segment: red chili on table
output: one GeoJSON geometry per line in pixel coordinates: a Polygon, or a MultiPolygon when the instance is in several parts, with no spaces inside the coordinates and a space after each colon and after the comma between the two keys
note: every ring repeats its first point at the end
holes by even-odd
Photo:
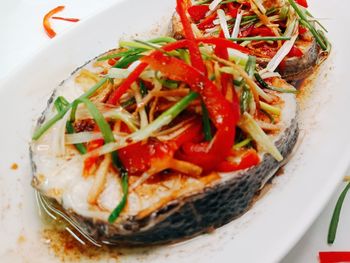
{"type": "Polygon", "coordinates": [[[52,38],[56,36],[56,32],[52,29],[50,22],[51,17],[52,18],[55,19],[68,21],[71,22],[78,22],[79,20],[80,19],[72,18],[66,18],[54,16],[56,14],[59,12],[60,12],[66,7],[64,6],[58,6],[48,12],[44,17],[43,20],[43,26],[45,30],[45,31],[50,38],[52,38]]]}
{"type": "Polygon", "coordinates": [[[323,252],[319,252],[319,257],[320,263],[331,263],[350,262],[350,252],[337,251],[333,251],[325,252],[321,251],[323,252]]]}

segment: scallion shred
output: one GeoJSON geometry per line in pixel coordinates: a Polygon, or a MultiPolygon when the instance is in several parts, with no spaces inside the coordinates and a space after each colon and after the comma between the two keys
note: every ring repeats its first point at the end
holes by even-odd
{"type": "Polygon", "coordinates": [[[143,56],[141,55],[138,54],[134,55],[129,55],[124,57],[116,63],[113,67],[116,68],[125,68],[127,67],[132,63],[138,60],[143,56]]]}
{"type": "Polygon", "coordinates": [[[211,141],[212,139],[211,129],[210,124],[209,114],[207,109],[204,103],[204,102],[201,103],[202,111],[202,121],[204,137],[206,141],[211,141]]]}
{"type": "Polygon", "coordinates": [[[139,83],[139,84],[141,96],[144,97],[148,94],[148,92],[147,88],[145,84],[141,79],[139,83]]]}
{"type": "MultiPolygon", "coordinates": [[[[55,100],[54,104],[58,112],[62,111],[65,108],[69,106],[69,103],[64,97],[60,96],[55,100]]],[[[76,143],[78,144],[74,144],[75,148],[82,154],[86,154],[87,152],[87,150],[84,144],[82,143],[76,143]]],[[[66,126],[66,130],[68,134],[72,134],[76,132],[75,131],[73,123],[71,121],[67,121],[66,126]]]]}
{"type": "MultiPolygon", "coordinates": [[[[125,206],[127,201],[128,189],[128,173],[124,166],[120,160],[117,151],[112,151],[112,162],[114,166],[119,172],[121,177],[121,181],[123,193],[122,199],[110,215],[108,219],[109,222],[112,223],[116,220],[125,206]]],[[[77,103],[84,103],[100,130],[103,136],[105,143],[109,143],[116,142],[112,131],[108,123],[103,116],[98,110],[96,106],[92,102],[86,98],[77,99],[77,103]]]]}
{"type": "Polygon", "coordinates": [[[288,89],[276,87],[270,85],[266,83],[258,73],[254,73],[254,76],[258,83],[264,88],[276,91],[283,93],[294,93],[294,94],[298,93],[298,90],[294,89],[288,89]]]}
{"type": "Polygon", "coordinates": [[[290,4],[298,15],[300,19],[300,23],[305,27],[309,29],[312,34],[315,38],[317,42],[322,49],[323,51],[327,50],[327,46],[326,44],[315,28],[308,20],[308,19],[304,13],[298,6],[295,2],[294,0],[288,0],[290,4]]]}
{"type": "Polygon", "coordinates": [[[350,183],[348,183],[345,188],[342,192],[338,199],[334,210],[333,213],[329,228],[327,240],[328,244],[333,244],[335,240],[341,211],[343,203],[345,199],[346,195],[350,188],[350,183]]]}
{"type": "MultiPolygon", "coordinates": [[[[32,138],[35,142],[37,140],[59,120],[62,119],[72,106],[72,103],[66,107],[61,110],[63,111],[58,112],[56,115],[46,122],[35,131],[32,137],[32,138]]],[[[106,83],[107,79],[108,78],[103,78],[92,87],[85,93],[79,97],[79,99],[86,98],[90,97],[92,95],[102,86],[106,83]]]]}
{"type": "Polygon", "coordinates": [[[136,49],[131,49],[127,51],[116,53],[104,56],[97,59],[97,61],[102,61],[110,59],[119,58],[128,56],[135,55],[139,54],[145,51],[146,51],[146,49],[138,48],[136,49]]]}

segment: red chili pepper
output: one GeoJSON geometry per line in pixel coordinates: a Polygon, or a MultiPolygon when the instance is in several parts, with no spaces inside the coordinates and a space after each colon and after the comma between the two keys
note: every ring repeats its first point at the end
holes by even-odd
{"type": "Polygon", "coordinates": [[[150,55],[141,58],[142,62],[147,63],[155,70],[157,70],[169,78],[178,81],[182,81],[186,83],[196,92],[200,94],[208,110],[210,118],[217,130],[213,140],[209,143],[204,143],[191,146],[183,149],[189,149],[182,156],[183,160],[191,162],[203,167],[206,171],[214,169],[217,163],[220,163],[229,153],[234,141],[235,131],[235,127],[239,118],[239,106],[230,104],[218,90],[216,86],[205,76],[195,68],[174,57],[168,57],[157,51],[150,55]]]}
{"type": "Polygon", "coordinates": [[[246,37],[250,35],[251,35],[251,33],[255,26],[253,25],[246,27],[241,30],[239,34],[239,37],[246,37]]]}
{"type": "MultiPolygon", "coordinates": [[[[224,74],[221,74],[221,91],[224,96],[225,96],[227,91],[227,87],[232,78],[231,79],[231,75],[226,73],[222,73],[224,74]]],[[[228,59],[228,52],[227,48],[222,45],[216,45],[215,50],[214,50],[216,55],[221,58],[226,59],[228,59]]]]}
{"type": "Polygon", "coordinates": [[[125,79],[123,83],[112,93],[108,100],[108,103],[113,105],[117,104],[120,98],[129,88],[133,82],[137,80],[137,79],[143,71],[147,66],[147,64],[145,63],[141,63],[135,68],[133,72],[129,75],[127,79],[125,79]]]}
{"type": "Polygon", "coordinates": [[[230,40],[223,38],[207,37],[209,38],[199,38],[198,37],[197,42],[201,43],[205,43],[209,44],[218,45],[222,47],[235,49],[244,53],[249,54],[250,50],[230,40]]]}
{"type": "Polygon", "coordinates": [[[44,16],[43,21],[43,25],[46,32],[49,37],[51,38],[55,37],[56,33],[51,27],[50,21],[49,21],[52,16],[57,13],[61,11],[66,7],[64,6],[59,6],[51,10],[44,16]]]}
{"type": "Polygon", "coordinates": [[[308,7],[307,0],[295,0],[298,4],[306,8],[308,7]]]}
{"type": "Polygon", "coordinates": [[[253,27],[252,32],[251,30],[251,35],[256,36],[260,35],[261,36],[275,36],[274,32],[269,28],[265,26],[260,26],[262,27],[253,27]]]}
{"type": "Polygon", "coordinates": [[[301,35],[307,32],[308,30],[304,27],[299,25],[299,34],[301,35]]]}
{"type": "Polygon", "coordinates": [[[209,6],[207,5],[194,5],[188,8],[188,12],[191,18],[196,22],[197,22],[205,17],[205,15],[209,10],[209,6]]]}
{"type": "Polygon", "coordinates": [[[118,150],[119,157],[128,171],[133,174],[140,173],[147,171],[150,168],[152,159],[160,159],[166,156],[172,157],[177,149],[185,143],[190,142],[198,142],[203,139],[202,126],[200,120],[196,120],[190,127],[174,139],[170,141],[165,142],[161,142],[156,140],[150,140],[146,143],[141,142],[137,143],[131,145],[118,150]]]}
{"type": "Polygon", "coordinates": [[[303,52],[297,47],[294,45],[288,54],[287,57],[301,57],[303,56],[303,52]]]}
{"type": "MultiPolygon", "coordinates": [[[[147,66],[148,65],[144,63],[140,63],[134,70],[114,92],[109,96],[108,103],[113,105],[117,104],[120,98],[128,89],[133,82],[137,80],[137,79],[143,71],[147,66]]],[[[190,42],[186,39],[170,43],[161,48],[165,51],[170,51],[181,48],[188,47],[190,42]]]]}
{"type": "Polygon", "coordinates": [[[235,163],[227,161],[224,161],[217,166],[219,167],[216,168],[218,172],[230,172],[245,169],[258,164],[260,161],[259,155],[257,154],[255,150],[248,150],[242,157],[239,163],[235,163]]]}
{"type": "Polygon", "coordinates": [[[214,11],[213,13],[202,20],[197,26],[200,30],[204,30],[205,29],[214,27],[213,21],[216,19],[217,15],[216,11],[215,13],[214,11]]]}
{"type": "Polygon", "coordinates": [[[177,147],[178,148],[184,144],[188,142],[198,143],[203,140],[204,136],[202,128],[202,123],[200,120],[196,120],[191,126],[173,140],[177,147]]]}
{"type": "Polygon", "coordinates": [[[320,263],[335,263],[346,262],[350,262],[350,252],[337,252],[333,251],[331,252],[319,252],[319,255],[320,263]]]}
{"type": "Polygon", "coordinates": [[[146,143],[140,142],[128,146],[118,150],[118,155],[123,164],[129,173],[133,174],[137,173],[141,173],[148,170],[150,168],[152,159],[161,159],[167,156],[173,156],[176,145],[171,142],[162,142],[155,140],[150,140],[146,143]]]}
{"type": "Polygon", "coordinates": [[[228,10],[228,14],[233,18],[236,18],[238,13],[238,11],[239,9],[234,7],[233,3],[227,3],[228,10]]]}
{"type": "Polygon", "coordinates": [[[67,18],[55,16],[53,16],[52,19],[61,20],[71,22],[76,22],[80,21],[80,19],[74,18],[67,18]]]}
{"type": "Polygon", "coordinates": [[[114,66],[116,64],[117,60],[113,58],[112,58],[108,60],[108,63],[110,66],[114,66]]]}
{"type": "Polygon", "coordinates": [[[184,0],[177,0],[177,4],[176,9],[180,17],[182,25],[184,29],[185,37],[189,40],[188,44],[190,45],[188,47],[189,51],[191,60],[191,64],[196,68],[203,73],[207,72],[206,71],[206,68],[203,62],[200,51],[198,46],[195,42],[195,38],[194,34],[192,30],[191,24],[187,16],[186,11],[186,4],[184,0]]]}
{"type": "MultiPolygon", "coordinates": [[[[93,156],[84,160],[84,165],[83,174],[84,176],[88,176],[96,164],[99,158],[99,156],[93,156]]],[[[90,152],[104,145],[104,141],[103,139],[99,139],[89,142],[87,145],[87,151],[90,152]]]]}

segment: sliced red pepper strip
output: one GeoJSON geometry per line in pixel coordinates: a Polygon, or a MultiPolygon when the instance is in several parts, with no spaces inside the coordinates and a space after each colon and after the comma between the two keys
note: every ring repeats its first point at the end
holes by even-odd
{"type": "Polygon", "coordinates": [[[172,157],[177,149],[182,145],[187,142],[198,142],[203,139],[202,128],[200,120],[195,120],[191,126],[173,140],[165,142],[161,142],[156,140],[150,140],[146,143],[141,142],[130,145],[119,150],[118,153],[120,159],[129,173],[134,174],[141,173],[146,171],[151,168],[151,163],[153,159],[161,159],[167,156],[172,157]]]}
{"type": "Polygon", "coordinates": [[[242,52],[242,53],[249,54],[250,50],[230,40],[223,38],[207,37],[209,38],[198,38],[197,41],[199,43],[206,43],[215,45],[219,45],[226,48],[230,48],[235,49],[242,52]]]}
{"type": "Polygon", "coordinates": [[[189,15],[190,15],[193,20],[193,21],[197,22],[205,17],[205,15],[209,10],[209,6],[207,5],[194,5],[188,8],[188,10],[189,15]]]}
{"type": "MultiPolygon", "coordinates": [[[[224,96],[226,95],[227,89],[228,84],[231,79],[231,75],[226,73],[222,73],[224,74],[221,74],[221,91],[224,96]]],[[[224,59],[228,59],[228,53],[227,48],[222,46],[223,45],[216,45],[215,50],[214,50],[216,55],[219,57],[224,59]]]]}
{"type": "MultiPolygon", "coordinates": [[[[91,171],[92,168],[96,165],[97,161],[99,158],[99,156],[93,156],[84,160],[84,165],[83,174],[85,177],[89,175],[91,171]]],[[[90,152],[104,145],[104,140],[102,139],[97,139],[99,140],[95,140],[88,143],[87,147],[87,151],[90,152]]]]}
{"type": "Polygon", "coordinates": [[[167,156],[173,156],[174,152],[176,148],[176,144],[172,142],[162,142],[155,140],[150,140],[146,143],[141,142],[133,144],[118,150],[118,155],[123,164],[130,174],[134,174],[141,173],[146,171],[150,168],[152,159],[161,159],[167,156]]]}
{"type": "Polygon", "coordinates": [[[43,21],[43,25],[46,32],[49,37],[52,38],[56,36],[56,32],[51,28],[50,19],[53,15],[61,11],[66,7],[64,6],[57,6],[57,7],[51,10],[44,16],[43,21]]]}
{"type": "Polygon", "coordinates": [[[203,30],[208,28],[212,28],[214,26],[213,22],[216,18],[218,13],[214,12],[213,13],[201,21],[197,26],[200,30],[203,30]]]}
{"type": "Polygon", "coordinates": [[[74,18],[67,18],[55,16],[53,16],[52,19],[61,20],[71,22],[76,22],[80,21],[80,19],[74,18]]]}
{"type": "Polygon", "coordinates": [[[304,27],[299,25],[298,30],[300,35],[301,35],[307,32],[308,30],[304,27]]]}
{"type": "Polygon", "coordinates": [[[251,35],[251,33],[255,26],[253,25],[246,27],[240,31],[239,36],[240,37],[246,37],[250,35],[251,35]]]}
{"type": "MultiPolygon", "coordinates": [[[[145,63],[140,63],[134,70],[124,81],[110,96],[108,100],[108,103],[113,105],[117,104],[120,98],[129,88],[133,82],[137,80],[137,79],[143,71],[147,66],[147,64],[145,63]]],[[[175,42],[169,43],[161,48],[165,51],[171,51],[177,49],[183,48],[189,46],[189,42],[187,39],[183,39],[175,42]]]]}
{"type": "Polygon", "coordinates": [[[176,9],[180,17],[183,27],[186,39],[190,40],[188,41],[189,44],[188,48],[190,53],[191,63],[191,64],[201,72],[204,73],[206,72],[206,68],[202,59],[200,51],[198,46],[195,42],[195,38],[194,34],[192,30],[191,23],[188,18],[186,12],[186,4],[184,0],[177,0],[177,4],[176,9]]]}
{"type": "Polygon", "coordinates": [[[238,13],[238,11],[239,9],[234,7],[233,3],[231,2],[232,3],[227,3],[227,5],[229,12],[228,11],[229,15],[233,18],[236,18],[238,13]]]}
{"type": "Polygon", "coordinates": [[[196,120],[192,125],[178,136],[173,140],[177,147],[178,148],[188,142],[198,143],[203,140],[204,136],[203,132],[202,123],[200,120],[196,120]]]}
{"type": "Polygon", "coordinates": [[[330,251],[332,252],[319,252],[319,255],[320,263],[335,263],[346,262],[350,262],[350,252],[330,251]]]}
{"type": "Polygon", "coordinates": [[[251,30],[249,35],[256,36],[275,36],[274,32],[269,28],[265,26],[263,26],[257,27],[253,26],[252,30],[251,30]]]}
{"type": "Polygon", "coordinates": [[[143,71],[147,66],[147,64],[145,63],[141,63],[135,68],[133,72],[129,75],[127,79],[125,79],[123,83],[112,93],[108,100],[108,103],[113,105],[117,104],[120,98],[129,88],[133,82],[137,80],[137,79],[143,71]]]}
{"type": "Polygon", "coordinates": [[[223,96],[218,90],[216,86],[205,76],[199,71],[193,67],[176,58],[163,55],[162,53],[158,51],[148,56],[142,57],[141,61],[150,65],[154,70],[158,70],[170,79],[177,81],[182,81],[188,84],[192,89],[200,94],[208,110],[211,119],[217,131],[212,141],[204,147],[200,149],[199,153],[204,156],[208,156],[212,161],[208,163],[207,160],[196,158],[197,148],[199,147],[190,147],[190,153],[184,155],[184,160],[194,163],[202,167],[206,170],[213,170],[217,164],[224,160],[229,153],[234,141],[235,131],[235,127],[239,118],[239,114],[238,107],[233,107],[223,96]]]}
{"type": "Polygon", "coordinates": [[[298,4],[306,8],[308,7],[308,5],[307,0],[295,0],[298,4]]]}
{"type": "Polygon", "coordinates": [[[239,163],[235,163],[227,161],[224,161],[218,165],[216,169],[217,169],[218,172],[230,172],[245,169],[255,165],[259,164],[260,160],[260,158],[258,154],[257,154],[255,150],[248,150],[242,157],[239,163]]]}
{"type": "Polygon", "coordinates": [[[294,45],[290,51],[287,55],[287,57],[302,57],[303,55],[303,53],[299,48],[294,45]]]}

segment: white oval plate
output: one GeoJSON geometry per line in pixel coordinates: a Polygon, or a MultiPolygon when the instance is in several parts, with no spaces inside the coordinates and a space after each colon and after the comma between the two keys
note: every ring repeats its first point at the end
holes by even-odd
{"type": "MultiPolygon", "coordinates": [[[[334,47],[331,57],[322,67],[314,88],[306,102],[302,103],[300,118],[302,132],[300,145],[292,159],[284,169],[284,175],[274,180],[272,189],[243,216],[210,234],[204,235],[189,241],[173,245],[139,251],[130,251],[119,257],[121,262],[217,262],[277,262],[289,251],[318,215],[331,195],[346,169],[350,158],[350,123],[346,117],[350,95],[347,67],[350,58],[345,45],[350,40],[345,29],[339,29],[340,25],[346,26],[346,10],[349,10],[350,2],[342,1],[341,9],[335,0],[331,6],[327,0],[309,1],[312,12],[318,17],[329,19],[322,21],[329,29],[329,35],[334,47]]],[[[4,80],[0,88],[0,117],[1,123],[0,136],[1,158],[0,177],[0,258],[6,262],[53,262],[58,260],[49,250],[41,235],[42,228],[35,203],[34,192],[30,185],[31,178],[28,145],[35,120],[43,109],[53,89],[76,68],[97,55],[116,46],[119,39],[140,33],[137,37],[161,34],[166,29],[175,6],[175,0],[127,0],[117,1],[114,5],[79,24],[73,29],[59,36],[40,52],[4,80]],[[13,162],[20,164],[17,170],[9,169],[13,162]]]]}

